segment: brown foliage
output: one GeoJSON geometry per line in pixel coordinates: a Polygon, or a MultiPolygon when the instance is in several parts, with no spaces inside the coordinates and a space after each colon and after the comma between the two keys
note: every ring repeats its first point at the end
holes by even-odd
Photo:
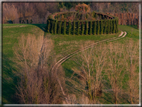
{"type": "Polygon", "coordinates": [[[80,4],[79,2],[79,4],[75,6],[75,10],[81,12],[85,13],[83,12],[89,12],[90,10],[90,6],[83,3],[84,4],[80,4]]]}

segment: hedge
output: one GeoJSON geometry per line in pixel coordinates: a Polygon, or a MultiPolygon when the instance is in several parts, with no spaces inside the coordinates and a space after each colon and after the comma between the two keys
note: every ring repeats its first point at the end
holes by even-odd
{"type": "MultiPolygon", "coordinates": [[[[67,20],[60,21],[62,20],[60,20],[62,15],[67,18],[69,15],[70,17],[72,13],[75,14],[77,13],[73,12],[69,12],[71,13],[65,12],[58,12],[60,13],[55,15],[51,15],[48,17],[47,24],[47,32],[54,34],[67,34],[71,35],[69,34],[75,35],[73,34],[79,35],[81,34],[82,35],[84,34],[89,35],[87,34],[91,35],[102,34],[117,33],[118,31],[118,19],[115,17],[109,16],[108,14],[108,16],[104,14],[102,14],[95,12],[92,13],[94,18],[100,17],[104,18],[103,16],[111,18],[112,19],[92,20],[75,20],[71,22],[69,19],[69,21],[67,20]]],[[[88,16],[87,14],[86,18],[88,16]]]]}

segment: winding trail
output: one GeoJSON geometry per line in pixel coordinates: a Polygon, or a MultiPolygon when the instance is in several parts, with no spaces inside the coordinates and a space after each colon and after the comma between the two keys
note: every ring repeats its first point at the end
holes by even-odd
{"type": "Polygon", "coordinates": [[[55,72],[57,81],[58,81],[60,87],[63,95],[64,95],[67,103],[68,103],[68,101],[65,93],[61,84],[60,80],[57,75],[57,71],[60,65],[68,59],[72,57],[74,55],[80,52],[90,48],[97,44],[104,42],[108,42],[120,39],[125,37],[127,33],[126,32],[122,32],[122,30],[120,34],[118,37],[114,37],[110,39],[107,39],[100,41],[97,42],[87,46],[83,49],[78,50],[73,52],[74,53],[71,53],[62,58],[56,63],[54,63],[56,64],[52,67],[51,72],[55,72]]]}

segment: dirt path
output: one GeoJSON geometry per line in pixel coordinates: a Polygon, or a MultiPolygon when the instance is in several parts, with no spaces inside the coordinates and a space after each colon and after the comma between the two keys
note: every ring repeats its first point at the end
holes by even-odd
{"type": "MultiPolygon", "coordinates": [[[[57,80],[61,89],[63,95],[66,96],[66,95],[61,84],[60,80],[57,75],[57,71],[60,65],[68,59],[72,57],[74,55],[80,52],[90,48],[97,44],[104,42],[108,42],[120,39],[125,37],[127,33],[126,32],[122,32],[122,30],[120,34],[118,37],[114,37],[110,39],[106,39],[92,44],[85,47],[84,49],[75,51],[74,52],[69,54],[62,58],[52,67],[51,72],[55,72],[57,80]]],[[[67,97],[65,97],[67,104],[68,102],[67,97]]]]}

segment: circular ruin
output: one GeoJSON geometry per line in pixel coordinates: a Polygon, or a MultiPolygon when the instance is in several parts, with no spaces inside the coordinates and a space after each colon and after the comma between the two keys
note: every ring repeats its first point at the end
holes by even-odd
{"type": "Polygon", "coordinates": [[[48,17],[47,22],[47,32],[54,34],[75,35],[91,35],[108,34],[117,33],[118,31],[118,18],[110,15],[93,11],[94,12],[90,12],[89,7],[88,8],[85,4],[84,6],[80,5],[78,6],[76,6],[75,11],[71,12],[58,12],[53,14],[48,17]]]}

